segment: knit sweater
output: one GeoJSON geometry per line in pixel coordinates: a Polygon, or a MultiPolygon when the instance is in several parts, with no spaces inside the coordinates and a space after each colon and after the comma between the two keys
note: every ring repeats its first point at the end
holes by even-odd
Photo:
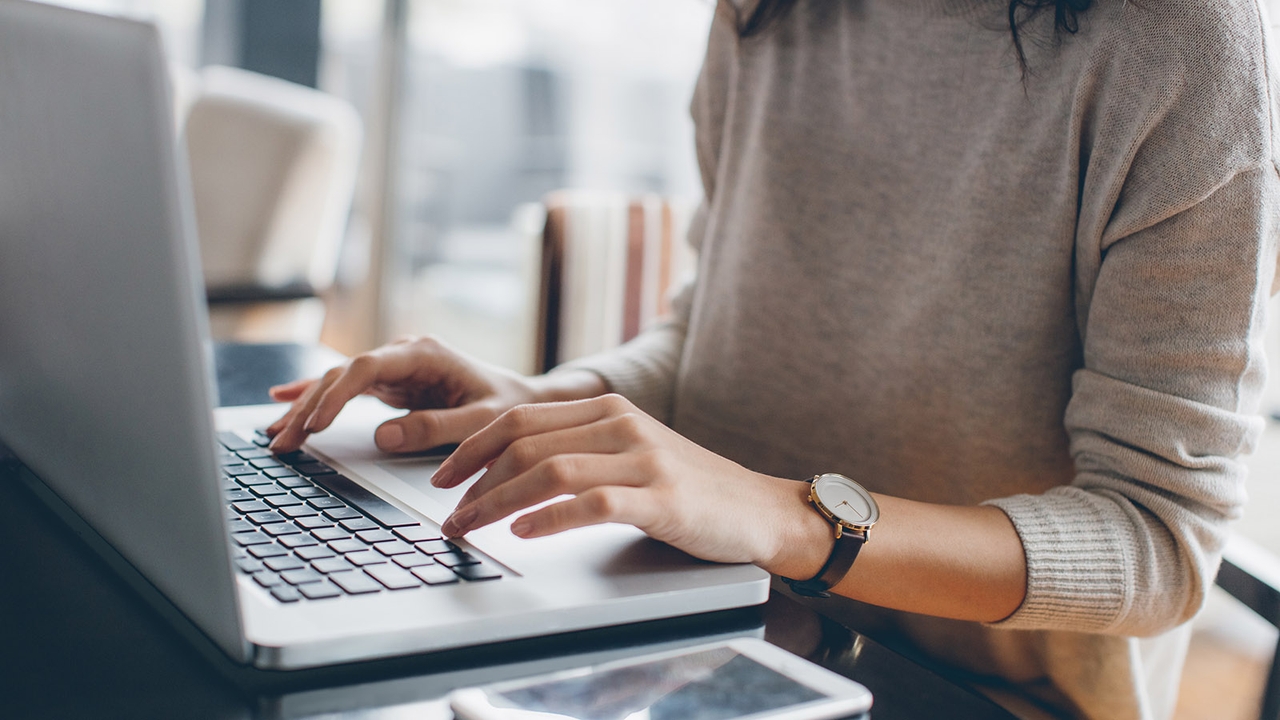
{"type": "Polygon", "coordinates": [[[1265,19],[1254,0],[1097,0],[1074,34],[1054,33],[1052,10],[1021,27],[1028,72],[1021,72],[1004,19],[1005,0],[803,0],[763,34],[742,39],[735,28],[746,8],[720,0],[692,107],[706,200],[689,237],[699,252],[698,277],[677,298],[674,315],[616,351],[573,364],[597,371],[612,388],[701,445],[763,473],[800,480],[828,470],[852,476],[873,491],[936,504],[994,504],[1009,516],[1026,551],[1026,600],[1009,618],[989,626],[902,615],[896,625],[934,656],[987,676],[1047,687],[1055,712],[1112,720],[1167,717],[1172,711],[1189,621],[1213,582],[1228,527],[1245,502],[1242,461],[1262,427],[1255,409],[1265,374],[1261,346],[1265,304],[1275,270],[1280,187],[1276,167],[1274,90],[1265,19]]]}

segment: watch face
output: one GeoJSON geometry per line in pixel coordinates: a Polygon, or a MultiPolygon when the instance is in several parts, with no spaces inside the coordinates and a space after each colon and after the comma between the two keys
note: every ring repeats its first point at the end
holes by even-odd
{"type": "Polygon", "coordinates": [[[840,520],[856,526],[871,526],[878,520],[878,508],[874,500],[862,487],[851,480],[840,475],[828,474],[819,477],[814,483],[814,494],[825,507],[840,520]]]}

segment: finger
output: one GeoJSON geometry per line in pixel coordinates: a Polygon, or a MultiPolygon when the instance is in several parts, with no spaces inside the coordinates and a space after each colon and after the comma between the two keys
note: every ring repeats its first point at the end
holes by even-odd
{"type": "Polygon", "coordinates": [[[337,367],[330,370],[317,382],[310,387],[296,400],[284,418],[272,427],[279,427],[268,448],[275,453],[290,452],[299,448],[305,440],[308,433],[305,429],[305,421],[310,415],[324,390],[336,381],[346,370],[342,367],[337,367]]]}
{"type": "Polygon", "coordinates": [[[389,452],[416,452],[449,443],[460,442],[485,426],[494,419],[496,412],[488,403],[476,402],[458,408],[417,411],[383,423],[375,433],[375,443],[381,450],[389,452]]]}
{"type": "Polygon", "coordinates": [[[478,496],[474,502],[463,499],[455,512],[445,523],[442,529],[447,535],[457,536],[499,520],[515,512],[562,495],[577,495],[598,487],[607,485],[634,486],[643,484],[644,478],[623,456],[591,454],[560,454],[538,464],[530,470],[478,496]]]}
{"type": "Polygon", "coordinates": [[[488,467],[486,472],[470,487],[457,505],[462,507],[506,483],[559,456],[574,454],[614,454],[626,449],[628,444],[616,434],[608,432],[608,419],[584,425],[520,438],[507,447],[488,467]]]}
{"type": "Polygon", "coordinates": [[[511,526],[513,534],[525,538],[541,537],[580,527],[612,522],[629,524],[644,529],[650,525],[655,516],[655,504],[648,491],[638,488],[619,486],[604,486],[591,489],[571,499],[552,504],[517,519],[511,526]]]}
{"type": "Polygon", "coordinates": [[[432,478],[432,482],[438,487],[451,487],[468,478],[498,456],[513,442],[519,438],[594,422],[612,414],[624,412],[634,407],[620,396],[610,395],[592,399],[558,403],[535,404],[518,406],[504,413],[490,425],[463,441],[432,478]]]}
{"type": "Polygon", "coordinates": [[[277,402],[291,402],[299,397],[313,384],[318,380],[314,378],[307,378],[271,387],[268,391],[270,397],[277,402]]]}
{"type": "Polygon", "coordinates": [[[397,344],[385,346],[353,358],[347,365],[346,370],[319,398],[305,425],[308,432],[318,432],[328,427],[347,402],[379,385],[397,385],[407,381],[429,364],[431,355],[413,351],[410,345],[397,344]]]}

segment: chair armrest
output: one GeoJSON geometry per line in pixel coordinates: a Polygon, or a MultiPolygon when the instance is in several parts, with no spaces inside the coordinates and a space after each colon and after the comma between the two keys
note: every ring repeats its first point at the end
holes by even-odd
{"type": "Polygon", "coordinates": [[[1280,628],[1280,558],[1247,538],[1233,534],[1224,549],[1222,564],[1215,583],[1274,626],[1280,628]]]}

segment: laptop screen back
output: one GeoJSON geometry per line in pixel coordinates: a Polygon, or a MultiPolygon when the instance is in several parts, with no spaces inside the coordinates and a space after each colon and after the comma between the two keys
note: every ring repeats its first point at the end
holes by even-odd
{"type": "Polygon", "coordinates": [[[155,27],[24,2],[0,0],[0,438],[23,462],[231,656],[245,660],[212,446],[211,394],[198,275],[184,175],[177,160],[165,63],[155,27]]]}

